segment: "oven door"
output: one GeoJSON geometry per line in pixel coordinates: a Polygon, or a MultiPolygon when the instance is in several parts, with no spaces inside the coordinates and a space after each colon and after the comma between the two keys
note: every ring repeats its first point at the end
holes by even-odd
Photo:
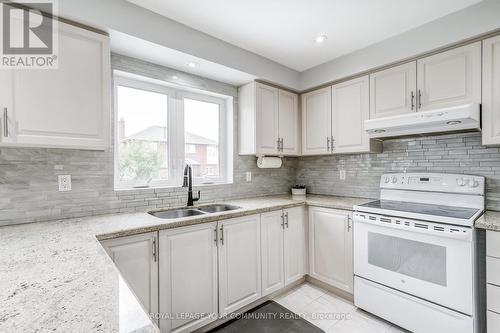
{"type": "Polygon", "coordinates": [[[383,216],[367,213],[355,212],[354,217],[354,273],[358,276],[441,305],[468,315],[473,315],[473,232],[472,228],[463,227],[383,216]]]}

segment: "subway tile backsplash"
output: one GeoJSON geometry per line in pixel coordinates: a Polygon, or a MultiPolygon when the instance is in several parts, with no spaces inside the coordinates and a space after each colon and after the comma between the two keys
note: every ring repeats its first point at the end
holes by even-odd
{"type": "Polygon", "coordinates": [[[481,133],[463,133],[457,134],[388,140],[384,142],[383,153],[377,154],[339,155],[298,158],[297,167],[296,182],[307,184],[309,193],[359,197],[378,198],[380,176],[385,173],[406,172],[430,172],[468,174],[485,176],[487,181],[487,209],[500,210],[500,155],[499,148],[490,148],[481,145],[481,133]],[[339,175],[343,168],[346,172],[346,179],[341,181],[339,175]]]}

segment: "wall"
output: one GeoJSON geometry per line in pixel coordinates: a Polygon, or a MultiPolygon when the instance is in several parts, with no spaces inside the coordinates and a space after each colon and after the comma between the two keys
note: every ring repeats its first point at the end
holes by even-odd
{"type": "Polygon", "coordinates": [[[481,146],[481,133],[466,133],[438,136],[424,137],[405,139],[385,140],[383,154],[337,155],[313,157],[302,157],[298,159],[296,182],[306,184],[310,193],[373,198],[378,198],[380,176],[385,173],[404,172],[431,172],[468,174],[485,176],[487,180],[487,208],[500,211],[500,149],[481,146]],[[346,170],[346,180],[339,180],[339,172],[342,168],[346,170]]]}
{"type": "MultiPolygon", "coordinates": [[[[35,222],[56,219],[125,212],[146,211],[154,208],[184,205],[187,199],[186,189],[180,188],[146,189],[118,191],[113,191],[113,151],[92,151],[56,149],[0,148],[0,225],[35,222]],[[72,192],[57,192],[57,177],[61,174],[72,174],[72,192]]],[[[279,169],[263,170],[256,168],[256,157],[239,157],[235,151],[233,161],[234,173],[233,184],[201,187],[194,189],[201,190],[202,202],[210,202],[231,198],[240,198],[268,194],[277,194],[286,193],[295,178],[295,159],[284,159],[284,167],[279,169]],[[245,179],[245,171],[252,171],[252,183],[247,183],[245,179]]],[[[114,69],[127,70],[159,79],[170,78],[173,70],[125,57],[114,55],[112,61],[114,69]]],[[[237,97],[237,88],[226,84],[175,71],[183,85],[237,97]]],[[[234,149],[236,149],[237,135],[236,97],[234,103],[234,149]]]]}
{"type": "Polygon", "coordinates": [[[500,10],[500,0],[486,0],[477,4],[438,19],[411,30],[320,65],[307,70],[301,73],[300,82],[301,90],[307,89],[373,69],[409,58],[469,39],[500,28],[500,22],[498,14],[500,10]]]}

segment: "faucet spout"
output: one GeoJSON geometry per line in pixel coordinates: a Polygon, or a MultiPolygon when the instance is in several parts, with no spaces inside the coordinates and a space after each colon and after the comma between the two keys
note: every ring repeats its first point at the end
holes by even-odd
{"type": "Polygon", "coordinates": [[[184,171],[183,187],[187,187],[188,189],[188,196],[187,205],[188,207],[193,206],[196,201],[200,200],[201,196],[201,192],[199,190],[196,198],[193,198],[192,181],[192,169],[190,165],[186,164],[184,171]]]}

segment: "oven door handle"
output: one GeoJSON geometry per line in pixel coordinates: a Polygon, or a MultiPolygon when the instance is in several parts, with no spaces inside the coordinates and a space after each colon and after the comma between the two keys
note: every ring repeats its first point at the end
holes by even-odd
{"type": "Polygon", "coordinates": [[[447,238],[472,242],[472,232],[461,232],[460,230],[455,232],[431,230],[412,226],[408,226],[386,222],[374,222],[369,220],[365,220],[356,216],[355,215],[354,220],[355,223],[363,223],[370,226],[375,227],[380,227],[399,230],[408,232],[412,232],[429,235],[431,236],[447,238]]]}

